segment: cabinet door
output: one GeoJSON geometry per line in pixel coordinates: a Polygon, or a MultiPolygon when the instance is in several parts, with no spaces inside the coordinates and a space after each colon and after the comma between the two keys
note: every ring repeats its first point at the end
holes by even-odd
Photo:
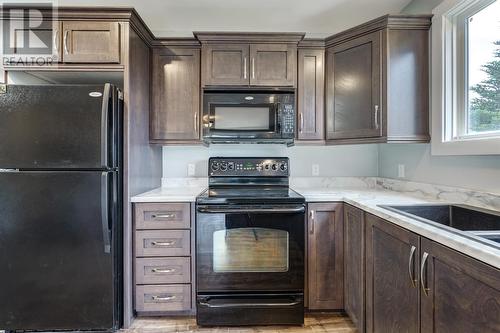
{"type": "Polygon", "coordinates": [[[210,44],[203,47],[203,85],[249,85],[249,44],[210,44]]]}
{"type": "MultiPolygon", "coordinates": [[[[52,60],[55,62],[61,61],[61,46],[62,42],[61,38],[62,34],[62,22],[44,20],[38,27],[24,27],[24,25],[17,26],[16,24],[12,24],[13,33],[8,37],[14,39],[7,44],[13,46],[5,50],[5,54],[22,55],[32,54],[37,55],[54,55],[58,57],[52,60]]],[[[6,56],[6,61],[9,59],[6,56]]]]}
{"type": "Polygon", "coordinates": [[[336,139],[378,137],[382,135],[381,82],[381,32],[375,32],[327,49],[327,139],[336,139]]]}
{"type": "Polygon", "coordinates": [[[150,135],[151,140],[193,141],[200,139],[200,84],[199,80],[200,60],[200,50],[188,48],[163,48],[153,50],[152,101],[150,135]]]}
{"type": "Polygon", "coordinates": [[[364,243],[365,239],[364,234],[364,211],[349,205],[345,205],[344,208],[344,309],[360,332],[364,332],[365,289],[365,248],[364,243]]]}
{"type": "Polygon", "coordinates": [[[294,86],[295,82],[297,59],[297,48],[295,45],[283,44],[250,44],[250,85],[257,86],[294,86]]]}
{"type": "Polygon", "coordinates": [[[343,309],[343,207],[342,203],[314,203],[308,205],[308,299],[309,309],[313,310],[322,309],[343,309]]]}
{"type": "Polygon", "coordinates": [[[324,50],[320,49],[302,49],[298,51],[298,140],[320,140],[324,139],[324,70],[324,50]]]}
{"type": "Polygon", "coordinates": [[[419,246],[419,237],[408,230],[403,229],[372,215],[366,214],[366,221],[366,332],[378,332],[385,333],[396,332],[419,332],[419,293],[417,273],[419,246]]]}
{"type": "Polygon", "coordinates": [[[494,268],[448,248],[435,242],[422,238],[421,245],[422,261],[421,272],[421,332],[479,332],[484,333],[500,332],[500,270],[494,268]]]}
{"type": "Polygon", "coordinates": [[[119,22],[78,21],[63,21],[63,61],[66,63],[120,63],[120,45],[119,22]]]}

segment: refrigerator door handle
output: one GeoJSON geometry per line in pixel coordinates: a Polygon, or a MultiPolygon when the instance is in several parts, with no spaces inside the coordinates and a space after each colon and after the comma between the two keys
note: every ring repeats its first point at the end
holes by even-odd
{"type": "Polygon", "coordinates": [[[109,172],[103,172],[101,176],[101,218],[103,234],[104,248],[104,253],[111,253],[111,238],[112,236],[109,227],[110,210],[109,207],[110,207],[109,203],[110,199],[109,192],[109,172]]]}
{"type": "Polygon", "coordinates": [[[109,134],[110,126],[109,117],[110,111],[109,109],[112,96],[111,95],[111,85],[107,82],[104,87],[101,116],[102,116],[101,123],[101,160],[102,166],[107,167],[109,166],[109,134]]]}

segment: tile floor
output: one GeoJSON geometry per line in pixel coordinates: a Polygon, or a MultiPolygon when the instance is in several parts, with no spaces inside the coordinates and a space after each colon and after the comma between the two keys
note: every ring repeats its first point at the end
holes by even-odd
{"type": "Polygon", "coordinates": [[[241,333],[298,333],[302,332],[313,333],[325,332],[332,333],[340,333],[357,332],[349,318],[345,315],[328,313],[307,314],[305,320],[305,325],[302,327],[295,326],[291,327],[283,326],[266,326],[244,327],[225,327],[205,328],[197,327],[195,319],[192,317],[152,318],[144,318],[136,319],[133,324],[129,329],[120,331],[123,333],[159,333],[188,332],[241,333]]]}

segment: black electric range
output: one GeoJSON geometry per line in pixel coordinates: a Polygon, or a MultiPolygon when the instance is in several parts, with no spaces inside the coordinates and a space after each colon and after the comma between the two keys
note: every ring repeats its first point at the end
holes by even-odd
{"type": "Polygon", "coordinates": [[[303,324],[304,312],[305,198],[289,188],[289,158],[210,158],[209,163],[209,188],[198,196],[196,204],[196,229],[197,323],[202,326],[235,325],[303,324]]]}

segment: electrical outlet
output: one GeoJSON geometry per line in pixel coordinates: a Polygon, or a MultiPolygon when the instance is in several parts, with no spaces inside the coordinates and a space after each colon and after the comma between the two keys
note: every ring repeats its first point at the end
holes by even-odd
{"type": "Polygon", "coordinates": [[[319,176],[319,165],[317,164],[313,164],[312,167],[312,176],[319,176]]]}
{"type": "Polygon", "coordinates": [[[187,172],[188,176],[192,177],[196,175],[195,174],[196,169],[195,164],[190,163],[189,165],[188,163],[188,168],[187,172]]]}
{"type": "Polygon", "coordinates": [[[404,178],[405,176],[405,164],[398,164],[398,177],[400,178],[404,178]]]}

